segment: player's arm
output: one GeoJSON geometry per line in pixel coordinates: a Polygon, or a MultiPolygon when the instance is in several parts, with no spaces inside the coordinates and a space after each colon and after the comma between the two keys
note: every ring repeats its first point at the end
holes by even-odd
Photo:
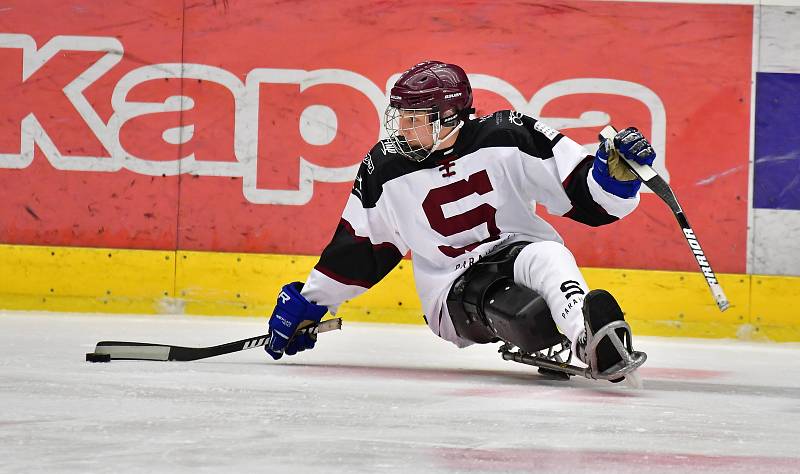
{"type": "Polygon", "coordinates": [[[303,295],[334,310],[343,301],[358,296],[379,282],[397,265],[408,250],[398,237],[392,226],[388,225],[379,208],[365,208],[357,195],[351,195],[341,219],[330,242],[323,251],[318,262],[310,274],[303,291],[303,295]]]}
{"type": "Polygon", "coordinates": [[[284,286],[269,322],[270,339],[265,349],[273,358],[278,359],[285,353],[289,355],[315,346],[316,335],[304,333],[294,337],[303,326],[318,323],[329,309],[334,314],[340,304],[363,293],[384,278],[401,260],[408,250],[389,221],[379,197],[379,185],[363,164],[338,225],[330,242],[323,251],[317,263],[304,284],[296,282],[284,286]]]}
{"type": "MultiPolygon", "coordinates": [[[[523,117],[523,124],[529,134],[527,146],[531,153],[546,157],[544,165],[553,179],[548,190],[539,193],[538,200],[547,207],[550,213],[564,216],[591,226],[598,226],[611,223],[631,213],[638,206],[641,183],[621,162],[616,155],[609,159],[603,139],[595,156],[574,141],[541,122],[529,117],[523,117]]],[[[633,127],[619,133],[615,138],[619,151],[628,158],[643,164],[652,164],[655,154],[646,139],[633,127]]]]}

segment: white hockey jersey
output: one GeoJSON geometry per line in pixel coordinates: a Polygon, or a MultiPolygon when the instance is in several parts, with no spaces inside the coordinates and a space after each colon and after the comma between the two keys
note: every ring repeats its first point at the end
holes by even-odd
{"type": "Polygon", "coordinates": [[[638,205],[639,195],[625,199],[604,191],[591,176],[593,156],[583,147],[541,122],[513,111],[502,111],[466,122],[452,148],[438,151],[421,163],[415,163],[397,153],[390,141],[384,140],[375,145],[362,162],[337,230],[307,280],[302,293],[308,299],[335,311],[339,304],[362,293],[379,281],[411,250],[416,287],[428,325],[435,334],[463,346],[450,324],[442,325],[446,297],[454,280],[483,256],[500,247],[518,241],[563,241],[552,226],[536,215],[536,203],[543,205],[550,214],[568,217],[591,226],[611,223],[631,212],[638,205]]]}

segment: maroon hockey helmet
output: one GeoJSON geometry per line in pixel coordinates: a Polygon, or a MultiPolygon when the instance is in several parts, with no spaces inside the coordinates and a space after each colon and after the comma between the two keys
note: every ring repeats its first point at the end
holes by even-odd
{"type": "Polygon", "coordinates": [[[471,111],[472,103],[472,89],[467,75],[462,68],[454,64],[449,64],[438,61],[425,61],[414,66],[402,74],[390,91],[390,106],[400,109],[434,109],[442,114],[450,110],[455,110],[455,114],[442,119],[444,126],[452,126],[458,118],[466,118],[471,111]]]}
{"type": "Polygon", "coordinates": [[[457,131],[472,112],[472,89],[467,75],[461,67],[437,61],[425,61],[414,66],[402,74],[390,91],[390,103],[385,115],[385,126],[389,137],[394,143],[397,150],[406,157],[414,161],[422,161],[432,154],[440,144],[457,131]],[[421,125],[408,125],[404,126],[401,122],[411,116],[415,119],[411,122],[421,125]],[[441,138],[439,133],[446,128],[454,128],[447,137],[441,138]]]}

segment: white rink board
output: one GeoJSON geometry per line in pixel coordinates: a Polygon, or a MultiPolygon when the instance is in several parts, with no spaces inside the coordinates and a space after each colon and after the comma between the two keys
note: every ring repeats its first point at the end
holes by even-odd
{"type": "Polygon", "coordinates": [[[760,11],[759,63],[756,68],[760,72],[793,73],[800,73],[800,57],[798,53],[800,49],[800,2],[796,2],[794,7],[763,7],[760,11]]]}
{"type": "Polygon", "coordinates": [[[757,274],[800,276],[800,242],[796,237],[800,228],[800,211],[775,209],[753,209],[754,221],[754,239],[752,272],[757,274]]]}
{"type": "Polygon", "coordinates": [[[264,333],[265,320],[191,317],[144,317],[0,313],[0,472],[428,472],[800,472],[800,363],[800,345],[655,338],[638,338],[636,347],[649,353],[649,361],[640,372],[645,384],[644,390],[574,378],[568,382],[548,381],[535,374],[534,368],[500,360],[495,345],[457,349],[420,326],[345,324],[343,331],[323,334],[315,350],[274,363],[259,349],[189,363],[116,361],[102,365],[83,362],[98,340],[128,340],[204,347],[264,333]]]}

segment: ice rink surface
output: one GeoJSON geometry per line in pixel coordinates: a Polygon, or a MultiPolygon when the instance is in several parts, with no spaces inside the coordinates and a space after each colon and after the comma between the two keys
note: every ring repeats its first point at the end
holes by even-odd
{"type": "Polygon", "coordinates": [[[98,340],[123,340],[207,347],[264,333],[266,319],[179,317],[149,317],[0,313],[0,471],[5,472],[358,472],[588,472],[642,473],[659,472],[800,472],[800,345],[638,337],[634,347],[647,352],[650,359],[640,371],[644,389],[574,378],[564,383],[539,377],[535,368],[501,360],[496,345],[458,349],[434,336],[424,327],[346,323],[342,331],[321,334],[317,349],[274,362],[260,348],[194,362],[136,362],[86,363],[84,358],[98,340]]]}

